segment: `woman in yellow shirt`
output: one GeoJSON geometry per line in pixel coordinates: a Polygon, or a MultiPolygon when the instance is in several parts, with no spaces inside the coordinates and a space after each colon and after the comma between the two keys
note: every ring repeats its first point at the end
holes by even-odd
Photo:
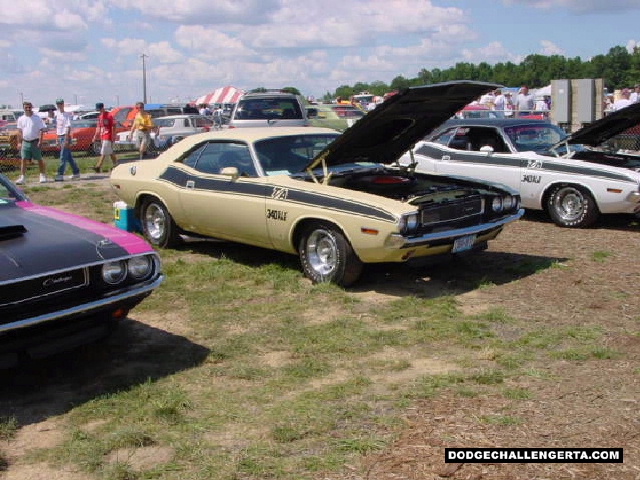
{"type": "Polygon", "coordinates": [[[138,111],[133,121],[130,134],[132,139],[135,139],[138,148],[140,153],[140,159],[145,158],[147,151],[151,141],[151,137],[150,135],[152,131],[157,130],[155,124],[150,114],[144,110],[144,102],[139,102],[135,104],[138,111]]]}

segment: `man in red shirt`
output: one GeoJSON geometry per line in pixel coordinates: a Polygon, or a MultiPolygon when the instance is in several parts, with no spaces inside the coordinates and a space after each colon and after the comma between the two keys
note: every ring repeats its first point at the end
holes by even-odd
{"type": "Polygon", "coordinates": [[[96,103],[96,110],[100,111],[100,114],[98,118],[96,130],[93,140],[96,141],[98,136],[100,137],[102,143],[101,144],[100,159],[93,169],[97,173],[101,173],[101,168],[106,156],[109,155],[111,159],[114,168],[117,164],[117,159],[114,153],[113,146],[115,131],[115,118],[104,108],[104,104],[100,102],[101,103],[96,103]]]}

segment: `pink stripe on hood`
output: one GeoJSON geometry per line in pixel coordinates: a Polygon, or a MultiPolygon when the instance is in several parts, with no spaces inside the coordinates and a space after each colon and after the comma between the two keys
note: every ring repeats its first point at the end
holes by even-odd
{"type": "Polygon", "coordinates": [[[136,235],[111,225],[96,221],[77,215],[65,212],[51,207],[47,207],[27,201],[15,202],[20,207],[33,213],[57,220],[91,232],[104,237],[123,248],[130,254],[139,254],[153,251],[152,247],[143,239],[136,235]]]}

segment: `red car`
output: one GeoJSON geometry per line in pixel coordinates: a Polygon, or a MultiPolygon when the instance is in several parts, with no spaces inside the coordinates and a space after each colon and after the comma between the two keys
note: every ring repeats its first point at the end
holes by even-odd
{"type": "MultiPolygon", "coordinates": [[[[70,145],[70,149],[75,152],[86,152],[91,155],[100,155],[101,140],[93,141],[97,123],[97,119],[84,119],[82,120],[74,120],[71,122],[70,145]]],[[[48,153],[59,152],[59,147],[57,143],[57,135],[55,127],[50,127],[48,131],[43,134],[41,146],[42,152],[48,153]]],[[[120,125],[115,128],[116,134],[126,129],[120,125]]]]}
{"type": "MultiPolygon", "coordinates": [[[[75,152],[86,152],[93,155],[98,155],[100,151],[100,141],[93,142],[97,121],[94,119],[89,119],[85,120],[74,120],[71,122],[70,141],[70,149],[75,152]]],[[[42,141],[40,146],[43,153],[59,152],[59,147],[57,141],[57,135],[55,126],[51,126],[42,136],[42,141]]]]}

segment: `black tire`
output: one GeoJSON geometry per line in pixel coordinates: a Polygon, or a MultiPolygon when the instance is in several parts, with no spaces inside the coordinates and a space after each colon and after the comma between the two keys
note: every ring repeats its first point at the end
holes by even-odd
{"type": "Polygon", "coordinates": [[[162,202],[155,198],[146,198],[143,203],[140,210],[140,218],[142,230],[145,237],[153,246],[165,248],[170,248],[179,244],[181,240],[177,226],[167,208],[162,202]]]}
{"type": "Polygon", "coordinates": [[[553,188],[548,198],[547,205],[547,211],[553,222],[562,227],[573,228],[585,228],[593,225],[597,220],[600,214],[596,203],[592,195],[584,188],[573,185],[560,185],[553,188]]]}
{"type": "Polygon", "coordinates": [[[341,231],[331,224],[323,222],[314,222],[305,227],[300,237],[298,248],[301,264],[305,275],[315,283],[331,282],[344,287],[351,286],[359,277],[363,268],[362,263],[341,231]]]}

